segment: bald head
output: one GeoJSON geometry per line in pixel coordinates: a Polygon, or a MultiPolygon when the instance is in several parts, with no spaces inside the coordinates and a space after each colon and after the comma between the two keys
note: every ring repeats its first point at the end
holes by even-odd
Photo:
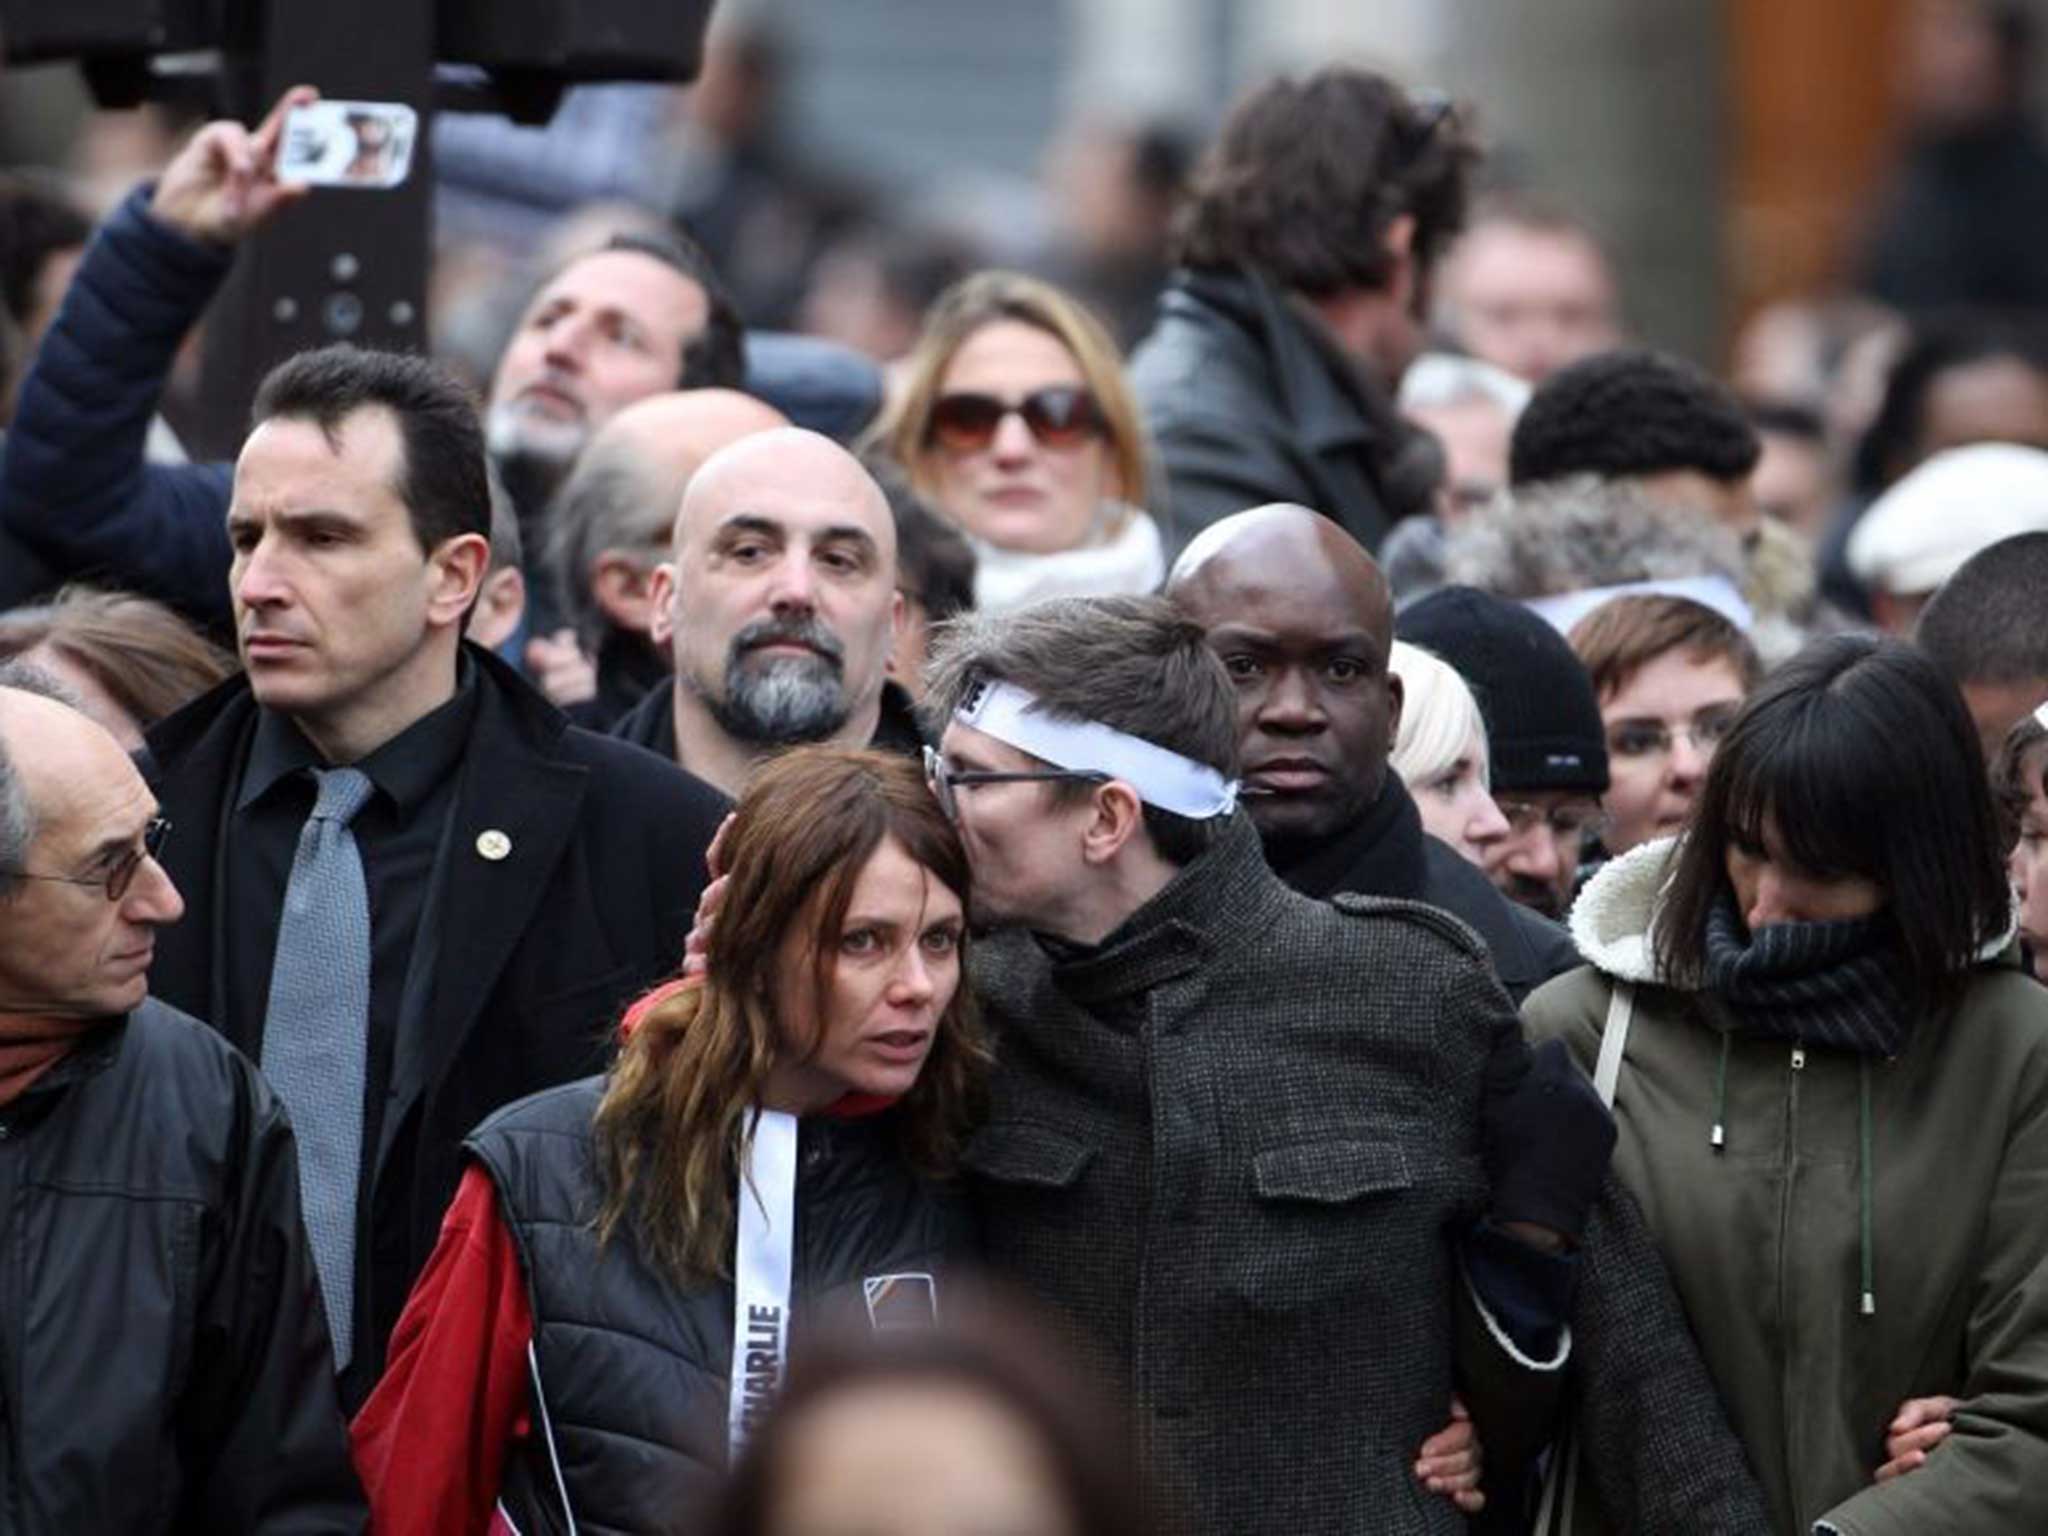
{"type": "Polygon", "coordinates": [[[670,527],[686,484],[703,463],[725,447],[749,435],[788,426],[787,418],[770,405],[742,392],[728,389],[700,389],[659,394],[622,409],[593,439],[585,457],[625,456],[637,463],[652,487],[659,478],[661,493],[650,499],[662,509],[661,526],[670,527]]]}
{"type": "Polygon", "coordinates": [[[736,390],[706,389],[657,394],[623,409],[594,436],[561,494],[560,521],[589,525],[585,543],[591,556],[608,549],[627,549],[663,541],[671,530],[686,484],[702,465],[722,449],[752,433],[785,427],[788,421],[772,407],[736,390]]]}
{"type": "Polygon", "coordinates": [[[734,389],[704,389],[660,393],[623,408],[598,431],[580,457],[551,509],[549,563],[557,578],[562,608],[588,650],[598,652],[609,627],[644,634],[649,630],[648,577],[669,544],[685,485],[707,459],[747,434],[786,426],[786,419],[771,407],[734,389]]]}
{"type": "Polygon", "coordinates": [[[1168,575],[1166,591],[1197,622],[1209,628],[1228,620],[1234,605],[1273,592],[1299,595],[1346,616],[1352,626],[1378,636],[1382,661],[1392,638],[1393,616],[1390,590],[1377,563],[1342,526],[1306,507],[1275,502],[1245,511],[1211,524],[1188,545],[1168,575]]]}
{"type": "Polygon", "coordinates": [[[28,801],[38,822],[66,802],[66,785],[76,785],[97,774],[142,782],[132,763],[112,734],[78,709],[44,693],[13,686],[0,686],[0,746],[27,793],[28,801]]]}
{"type": "Polygon", "coordinates": [[[719,449],[704,462],[686,488],[674,530],[674,553],[679,561],[693,539],[700,542],[738,509],[750,504],[801,505],[826,510],[845,524],[864,529],[883,553],[893,576],[895,557],[894,521],[883,489],[857,458],[830,438],[806,429],[788,426],[753,434],[719,449]]]}
{"type": "Polygon", "coordinates": [[[1388,670],[1394,612],[1385,579],[1369,554],[1336,523],[1304,507],[1276,503],[1237,514],[1208,527],[1185,550],[1168,577],[1167,594],[1203,630],[1237,685],[1246,804],[1282,873],[1290,847],[1338,834],[1369,811],[1383,790],[1388,750],[1400,713],[1400,683],[1388,670]]]}

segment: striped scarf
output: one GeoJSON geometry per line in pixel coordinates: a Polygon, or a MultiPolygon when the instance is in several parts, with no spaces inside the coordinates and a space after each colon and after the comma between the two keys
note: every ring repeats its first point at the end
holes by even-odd
{"type": "Polygon", "coordinates": [[[1911,1028],[1883,915],[1839,921],[1764,925],[1753,933],[1745,930],[1732,888],[1725,887],[1709,913],[1706,929],[1705,988],[1734,1014],[1738,1031],[1885,1058],[1895,1057],[1904,1047],[1911,1028]]]}

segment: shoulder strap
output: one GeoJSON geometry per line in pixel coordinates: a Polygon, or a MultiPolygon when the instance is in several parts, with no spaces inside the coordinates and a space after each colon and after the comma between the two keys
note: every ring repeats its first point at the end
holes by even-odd
{"type": "Polygon", "coordinates": [[[1633,985],[1617,979],[1613,985],[1593,1081],[1603,1101],[1610,1109],[1613,1105],[1633,1011],[1633,985]]]}

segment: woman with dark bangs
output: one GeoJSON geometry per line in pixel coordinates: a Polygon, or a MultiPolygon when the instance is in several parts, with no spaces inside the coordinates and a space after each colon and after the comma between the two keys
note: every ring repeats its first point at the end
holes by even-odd
{"type": "Polygon", "coordinates": [[[378,1530],[451,1532],[686,1531],[703,1529],[726,1472],[814,1329],[853,1318],[880,1329],[931,1322],[948,1266],[971,1255],[971,1224],[956,1196],[942,1186],[987,1063],[963,980],[968,872],[960,842],[913,764],[897,755],[809,746],[772,760],[747,787],[724,838],[733,875],[709,949],[710,974],[661,987],[628,1012],[622,1050],[608,1075],[546,1091],[494,1114],[465,1143],[470,1162],[434,1252],[397,1326],[386,1374],[352,1427],[356,1457],[378,1530]]]}
{"type": "MultiPolygon", "coordinates": [[[[1969,716],[1955,687],[1913,647],[1847,636],[1817,644],[1780,668],[1748,701],[1719,746],[1685,832],[1617,857],[1596,876],[1572,911],[1571,930],[1588,965],[1533,993],[1523,1010],[1533,1035],[1563,1038],[1612,1103],[1620,1136],[1613,1169],[1649,1218],[1716,1385],[1782,1534],[2048,1531],[2048,997],[2017,968],[1999,825],[1969,716]]],[[[1607,1531],[1593,1477],[1580,1477],[1552,1530],[1607,1531]]]]}

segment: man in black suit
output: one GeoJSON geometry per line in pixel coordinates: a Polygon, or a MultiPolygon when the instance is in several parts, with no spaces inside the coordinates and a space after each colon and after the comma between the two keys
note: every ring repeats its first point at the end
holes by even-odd
{"type": "Polygon", "coordinates": [[[165,721],[148,737],[149,771],[164,811],[182,830],[168,860],[190,911],[158,944],[153,992],[209,1022],[265,1067],[302,1130],[302,1179],[347,1403],[359,1403],[381,1367],[385,1343],[457,1181],[459,1138],[502,1103],[600,1067],[617,1007],[677,962],[723,797],[655,756],[575,729],[507,666],[459,637],[488,560],[484,439],[472,400],[440,370],[417,359],[335,346],[289,359],[265,381],[236,471],[228,522],[238,647],[247,672],[165,721]]]}

